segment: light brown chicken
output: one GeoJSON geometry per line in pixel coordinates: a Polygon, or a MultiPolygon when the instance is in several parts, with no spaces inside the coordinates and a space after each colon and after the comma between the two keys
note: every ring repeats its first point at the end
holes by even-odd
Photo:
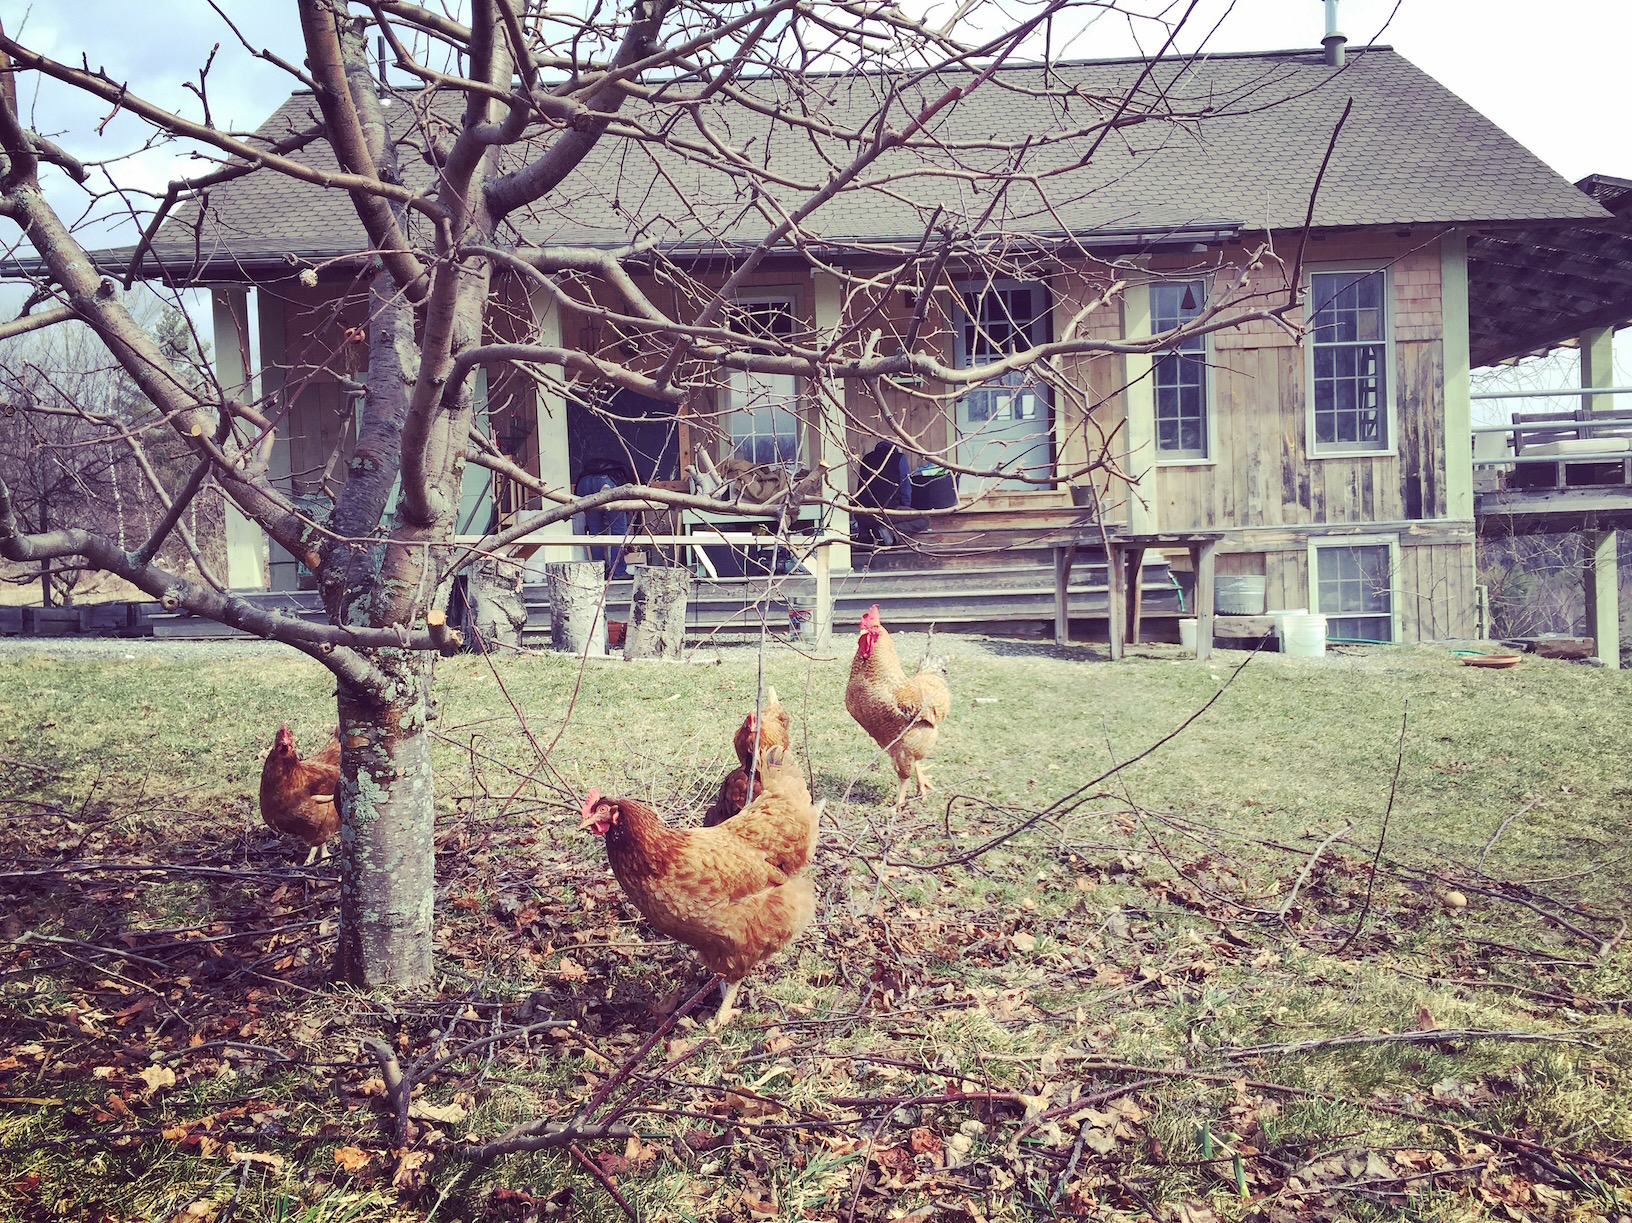
{"type": "Polygon", "coordinates": [[[728,1022],[741,979],[753,968],[794,940],[815,915],[815,891],[807,866],[814,851],[820,817],[796,764],[775,748],[766,754],[766,790],[738,815],[714,827],[678,829],[667,826],[652,809],[631,799],[606,797],[591,789],[582,806],[580,828],[605,837],[609,862],[626,896],[658,932],[692,947],[705,965],[726,979],[716,1023],[728,1022]]]}
{"type": "Polygon", "coordinates": [[[264,822],[280,835],[300,839],[311,847],[305,863],[309,864],[326,852],[326,843],[340,827],[340,816],[334,797],[340,774],[340,746],[337,729],[322,750],[306,760],[300,760],[291,730],[284,724],[279,730],[263,765],[259,795],[260,807],[264,822]]]}
{"type": "Polygon", "coordinates": [[[934,750],[940,725],[950,713],[951,695],[943,676],[923,667],[911,679],[904,674],[890,638],[881,621],[877,604],[864,613],[846,692],[846,709],[892,759],[900,784],[895,806],[899,809],[905,802],[909,778],[916,776],[920,795],[933,788],[924,769],[924,761],[934,750]]]}
{"type": "Polygon", "coordinates": [[[772,686],[767,691],[763,709],[763,723],[758,736],[759,764],[755,766],[751,795],[749,771],[756,717],[753,713],[748,714],[736,733],[733,743],[740,765],[725,776],[713,804],[704,815],[704,826],[714,826],[736,815],[764,790],[762,775],[765,754],[775,747],[787,752],[791,745],[789,716],[780,703],[772,686]]]}

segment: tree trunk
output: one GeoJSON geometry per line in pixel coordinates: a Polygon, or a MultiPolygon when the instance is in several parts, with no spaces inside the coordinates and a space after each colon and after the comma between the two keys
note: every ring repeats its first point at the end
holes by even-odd
{"type": "Polygon", "coordinates": [[[342,688],[338,701],[342,739],[339,803],[341,815],[341,911],[336,976],[359,986],[417,986],[432,976],[434,899],[434,786],[427,724],[432,658],[395,650],[378,652],[372,660],[395,680],[393,699],[386,702],[342,688]]]}
{"type": "Polygon", "coordinates": [[[678,567],[641,566],[636,568],[629,621],[625,638],[625,659],[680,659],[683,645],[687,599],[691,577],[688,570],[678,567]]]}
{"type": "Polygon", "coordinates": [[[604,566],[602,561],[548,562],[545,567],[551,607],[551,649],[580,655],[603,656],[607,653],[607,631],[604,610],[605,595],[603,582],[604,566]]]}

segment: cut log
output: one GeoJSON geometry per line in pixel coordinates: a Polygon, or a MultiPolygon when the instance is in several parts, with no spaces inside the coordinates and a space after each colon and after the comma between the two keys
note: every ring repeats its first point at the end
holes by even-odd
{"type": "Polygon", "coordinates": [[[678,567],[641,566],[636,568],[624,649],[624,659],[668,659],[677,661],[681,658],[685,629],[687,601],[691,577],[688,570],[678,567]]]}
{"type": "Polygon", "coordinates": [[[478,646],[485,650],[500,646],[520,646],[521,633],[527,622],[527,612],[522,592],[525,573],[523,565],[495,557],[483,557],[470,566],[467,590],[470,625],[476,630],[478,646]]]}
{"type": "Polygon", "coordinates": [[[551,612],[551,641],[553,649],[578,655],[604,656],[607,652],[607,633],[604,615],[604,561],[549,562],[545,566],[551,612]]]}

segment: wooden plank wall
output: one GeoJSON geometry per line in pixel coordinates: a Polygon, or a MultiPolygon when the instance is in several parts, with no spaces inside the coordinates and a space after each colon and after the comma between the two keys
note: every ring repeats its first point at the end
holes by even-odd
{"type": "MultiPolygon", "coordinates": [[[[1442,517],[1446,514],[1442,339],[1439,320],[1439,255],[1436,247],[1400,256],[1392,268],[1395,341],[1391,374],[1395,396],[1395,454],[1311,459],[1308,455],[1304,352],[1283,330],[1261,322],[1213,336],[1213,403],[1217,451],[1211,464],[1158,466],[1155,483],[1161,529],[1173,530],[1379,522],[1442,517]]],[[[1321,259],[1358,258],[1362,251],[1352,246],[1321,253],[1321,259]]]]}
{"type": "MultiPolygon", "coordinates": [[[[1394,576],[1393,596],[1400,613],[1401,643],[1411,643],[1470,637],[1474,634],[1474,545],[1470,542],[1403,545],[1399,549],[1399,567],[1394,576]]],[[[1263,572],[1266,577],[1266,602],[1271,609],[1312,608],[1315,597],[1311,589],[1307,546],[1298,546],[1220,558],[1220,572],[1263,572]],[[1253,568],[1251,563],[1262,558],[1262,568],[1253,568]],[[1226,571],[1224,561],[1233,562],[1226,571]]]]}

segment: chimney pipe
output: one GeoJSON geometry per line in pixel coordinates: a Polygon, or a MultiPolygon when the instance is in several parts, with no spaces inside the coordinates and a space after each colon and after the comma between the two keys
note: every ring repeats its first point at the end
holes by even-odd
{"type": "Polygon", "coordinates": [[[1325,53],[1325,63],[1329,66],[1340,68],[1344,67],[1346,62],[1346,37],[1339,31],[1337,19],[1338,0],[1324,0],[1325,8],[1325,35],[1322,42],[1325,53]]]}

